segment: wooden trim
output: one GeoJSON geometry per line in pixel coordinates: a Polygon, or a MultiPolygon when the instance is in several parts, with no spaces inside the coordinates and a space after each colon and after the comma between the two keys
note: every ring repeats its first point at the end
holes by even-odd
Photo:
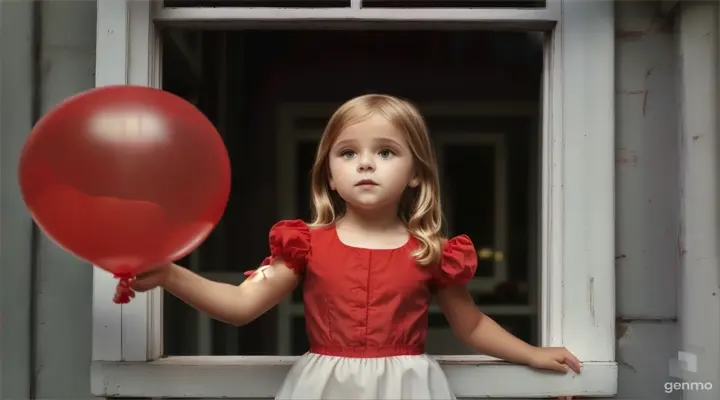
{"type": "MultiPolygon", "coordinates": [[[[92,364],[91,390],[93,395],[105,397],[200,398],[244,398],[265,399],[274,398],[284,379],[297,357],[170,357],[151,362],[125,363],[96,362],[92,364]]],[[[611,362],[585,362],[581,374],[568,373],[567,375],[536,372],[527,367],[500,362],[488,357],[433,356],[441,365],[456,396],[462,398],[503,397],[530,398],[543,398],[569,395],[610,397],[616,394],[617,366],[611,362]]]]}

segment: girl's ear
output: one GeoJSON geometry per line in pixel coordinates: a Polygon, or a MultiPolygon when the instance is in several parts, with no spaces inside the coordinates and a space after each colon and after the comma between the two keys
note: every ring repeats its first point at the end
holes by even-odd
{"type": "Polygon", "coordinates": [[[328,179],[330,189],[333,191],[337,190],[336,189],[334,183],[334,182],[331,176],[328,179]]]}
{"type": "Polygon", "coordinates": [[[408,183],[408,187],[412,188],[416,188],[420,184],[419,173],[417,166],[416,165],[413,169],[412,176],[410,182],[408,183]]]}

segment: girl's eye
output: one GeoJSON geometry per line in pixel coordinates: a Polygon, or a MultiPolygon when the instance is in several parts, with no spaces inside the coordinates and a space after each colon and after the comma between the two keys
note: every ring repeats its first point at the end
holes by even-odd
{"type": "Polygon", "coordinates": [[[355,152],[347,150],[348,151],[343,151],[341,154],[341,156],[348,159],[352,158],[355,154],[355,152]]]}
{"type": "Polygon", "coordinates": [[[380,150],[379,155],[383,158],[388,158],[393,155],[394,155],[394,152],[392,150],[386,149],[381,151],[380,150]]]}

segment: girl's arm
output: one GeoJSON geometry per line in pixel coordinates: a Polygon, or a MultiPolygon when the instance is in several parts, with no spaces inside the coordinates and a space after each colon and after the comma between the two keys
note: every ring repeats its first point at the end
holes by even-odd
{"type": "Polygon", "coordinates": [[[437,295],[439,304],[455,334],[465,343],[474,348],[481,353],[513,363],[528,365],[538,368],[549,369],[564,372],[568,371],[568,367],[578,373],[580,372],[580,362],[568,351],[564,348],[539,348],[528,344],[509,333],[489,317],[477,309],[471,296],[463,285],[454,285],[438,290],[437,295]]]}
{"type": "Polygon", "coordinates": [[[168,267],[167,274],[161,283],[162,287],[186,303],[218,320],[235,325],[244,325],[252,321],[277,304],[294,290],[299,281],[297,274],[292,270],[280,259],[275,259],[270,266],[262,267],[255,273],[238,286],[211,281],[202,277],[183,267],[173,264],[168,267]]]}

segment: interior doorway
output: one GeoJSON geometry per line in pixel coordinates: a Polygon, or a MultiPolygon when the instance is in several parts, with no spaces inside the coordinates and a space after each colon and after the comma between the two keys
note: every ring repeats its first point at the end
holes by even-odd
{"type": "MultiPolygon", "coordinates": [[[[386,93],[406,98],[417,104],[426,117],[440,162],[448,234],[467,233],[478,247],[479,271],[469,286],[478,306],[516,335],[534,344],[538,341],[537,281],[539,148],[543,54],[542,41],[532,34],[482,31],[268,31],[183,31],[165,31],[163,41],[163,88],[195,103],[217,125],[229,150],[233,171],[233,188],[225,218],[207,241],[181,263],[214,280],[239,283],[245,270],[254,269],[268,253],[267,230],[280,218],[309,218],[308,177],[316,143],[333,108],[353,96],[371,92],[386,93]]],[[[164,343],[165,355],[253,355],[302,354],[308,348],[299,293],[246,327],[236,328],[207,319],[166,293],[164,343]]],[[[453,338],[441,313],[431,312],[427,349],[429,354],[466,354],[470,351],[453,338]]]]}

